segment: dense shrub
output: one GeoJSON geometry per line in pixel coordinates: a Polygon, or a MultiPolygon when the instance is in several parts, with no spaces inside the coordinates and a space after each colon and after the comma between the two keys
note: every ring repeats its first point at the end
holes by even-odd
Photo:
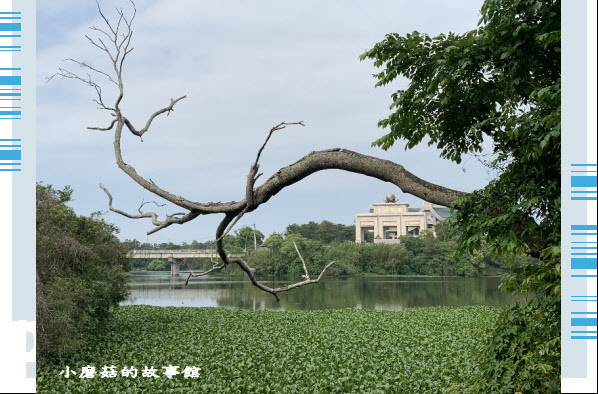
{"type": "Polygon", "coordinates": [[[91,217],[79,216],[66,204],[71,198],[72,190],[67,187],[62,190],[55,190],[50,186],[38,185],[36,191],[36,258],[37,356],[38,362],[43,362],[50,356],[61,356],[78,348],[83,342],[86,335],[104,323],[109,316],[110,310],[127,296],[127,287],[124,268],[127,268],[126,249],[115,236],[116,227],[99,218],[99,214],[92,214],[91,217]]]}
{"type": "Polygon", "coordinates": [[[560,247],[545,254],[543,262],[529,265],[516,269],[513,274],[506,278],[501,286],[503,290],[518,293],[534,293],[528,302],[520,302],[504,307],[497,319],[480,334],[487,339],[479,357],[480,366],[479,375],[475,376],[472,383],[472,390],[476,392],[521,392],[560,393],[561,343],[560,256],[560,247]]]}

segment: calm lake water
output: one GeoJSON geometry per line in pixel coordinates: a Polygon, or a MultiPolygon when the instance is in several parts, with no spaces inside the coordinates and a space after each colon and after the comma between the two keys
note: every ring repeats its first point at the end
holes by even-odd
{"type": "MultiPolygon", "coordinates": [[[[402,310],[412,307],[481,305],[501,306],[514,301],[513,297],[498,290],[500,278],[423,277],[381,277],[327,278],[318,283],[280,294],[280,303],[276,302],[274,297],[256,288],[243,276],[208,276],[191,279],[188,286],[183,285],[188,274],[182,271],[180,277],[171,277],[169,272],[133,272],[129,274],[131,292],[128,300],[124,301],[121,305],[183,306],[204,307],[224,307],[232,309],[268,309],[277,310],[349,308],[364,308],[394,310],[402,310]]],[[[271,287],[278,287],[297,281],[290,278],[262,278],[262,282],[271,287]]]]}

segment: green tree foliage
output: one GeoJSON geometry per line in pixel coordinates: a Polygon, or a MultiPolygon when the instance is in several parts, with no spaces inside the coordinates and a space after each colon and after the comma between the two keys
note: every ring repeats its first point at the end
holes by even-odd
{"type": "Polygon", "coordinates": [[[157,259],[150,261],[148,265],[147,266],[147,270],[152,271],[161,271],[166,270],[166,263],[162,260],[157,259]]]}
{"type": "Polygon", "coordinates": [[[260,231],[248,226],[246,226],[239,229],[235,230],[235,239],[234,244],[242,250],[254,250],[254,243],[258,247],[262,245],[264,238],[264,234],[260,231]]]}
{"type": "Polygon", "coordinates": [[[88,217],[77,215],[66,203],[71,200],[72,190],[68,186],[61,190],[38,184],[36,190],[36,242],[37,358],[38,362],[43,362],[49,356],[60,356],[79,347],[87,335],[106,321],[110,314],[110,310],[126,297],[128,291],[125,276],[125,270],[128,266],[126,255],[127,249],[115,236],[117,228],[101,219],[97,213],[88,217]]]}
{"type": "Polygon", "coordinates": [[[282,245],[283,241],[283,237],[282,235],[277,233],[273,233],[270,237],[268,237],[263,244],[263,246],[272,250],[278,250],[282,245]]]}
{"type": "MultiPolygon", "coordinates": [[[[508,360],[512,367],[506,375],[512,384],[505,391],[557,391],[554,380],[559,378],[560,358],[549,352],[536,350],[552,346],[559,336],[560,258],[561,78],[561,0],[486,0],[483,4],[478,28],[462,34],[442,34],[434,37],[416,32],[403,36],[391,34],[362,55],[360,59],[372,59],[382,70],[377,76],[377,86],[386,85],[401,76],[410,80],[407,88],[392,94],[391,115],[378,125],[390,131],[372,144],[388,150],[398,139],[405,140],[407,150],[426,140],[441,150],[441,156],[458,163],[467,155],[475,155],[486,161],[497,177],[486,186],[453,202],[454,213],[449,221],[448,234],[456,238],[460,252],[478,253],[483,242],[488,242],[494,252],[511,258],[526,253],[542,259],[542,263],[519,270],[507,283],[528,283],[527,287],[552,288],[553,292],[537,292],[532,304],[516,306],[505,312],[495,329],[496,345],[487,349],[491,360],[508,360]],[[530,361],[543,366],[538,369],[528,368],[530,361]],[[480,155],[490,143],[492,148],[488,155],[480,155]],[[518,331],[513,335],[500,331],[505,329],[518,331]],[[537,327],[552,327],[539,334],[537,327]]],[[[491,375],[496,365],[484,364],[481,368],[491,375]]],[[[515,289],[511,284],[504,289],[515,289]]]]}
{"type": "MultiPolygon", "coordinates": [[[[500,285],[505,290],[517,293],[534,293],[529,303],[518,303],[504,307],[499,318],[489,325],[493,335],[482,348],[479,373],[472,380],[472,392],[537,392],[560,393],[561,332],[560,321],[561,314],[560,301],[560,271],[556,262],[560,259],[560,248],[556,247],[543,254],[543,261],[550,261],[554,264],[539,263],[522,265],[500,285]]],[[[487,335],[480,332],[481,337],[487,335]]]]}
{"type": "Polygon", "coordinates": [[[355,226],[353,225],[349,226],[341,224],[335,224],[329,221],[324,220],[319,224],[315,222],[311,221],[309,223],[300,225],[296,224],[288,225],[285,231],[285,235],[298,234],[305,238],[322,242],[326,244],[329,244],[337,242],[353,242],[355,239],[355,226]]]}
{"type": "Polygon", "coordinates": [[[385,68],[377,76],[377,86],[386,85],[402,75],[410,80],[408,87],[393,94],[390,108],[395,111],[386,119],[380,121],[378,125],[391,131],[372,144],[389,149],[397,139],[407,140],[406,148],[412,148],[427,138],[429,144],[441,148],[441,156],[459,163],[464,155],[482,153],[484,142],[493,143],[492,160],[488,164],[498,172],[498,177],[485,187],[458,200],[453,207],[458,209],[453,217],[454,231],[463,250],[476,250],[485,236],[496,252],[514,254],[529,252],[538,258],[542,249],[559,244],[560,235],[560,1],[500,0],[484,2],[479,28],[460,35],[450,33],[433,37],[415,32],[404,37],[397,34],[388,34],[384,40],[362,55],[362,59],[374,59],[374,65],[385,68]]]}
{"type": "MultiPolygon", "coordinates": [[[[270,249],[251,253],[248,257],[248,262],[260,275],[290,275],[299,276],[303,274],[301,262],[295,249],[295,243],[302,255],[311,274],[317,274],[329,261],[336,261],[329,269],[327,275],[358,275],[365,274],[398,275],[468,276],[473,277],[502,275],[511,272],[504,258],[496,257],[487,244],[482,244],[482,249],[473,255],[455,256],[456,243],[452,241],[441,241],[429,231],[423,231],[419,237],[403,236],[400,244],[366,244],[342,243],[325,244],[319,241],[308,239],[297,233],[290,234],[284,238],[279,234],[273,234],[263,244],[270,249]]],[[[517,257],[516,266],[523,266],[530,263],[531,259],[524,257],[517,257]]]]}

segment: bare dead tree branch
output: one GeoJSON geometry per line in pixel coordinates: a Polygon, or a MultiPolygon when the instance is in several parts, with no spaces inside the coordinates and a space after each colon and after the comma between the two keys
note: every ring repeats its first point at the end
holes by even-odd
{"type": "MultiPolygon", "coordinates": [[[[281,287],[275,288],[271,288],[258,281],[255,275],[255,270],[251,267],[242,259],[235,258],[229,261],[229,263],[235,263],[240,266],[243,271],[248,275],[253,285],[268,293],[274,295],[278,302],[280,300],[279,293],[288,291],[308,285],[318,283],[323,277],[328,268],[333,265],[335,261],[328,263],[323,269],[318,276],[318,278],[313,280],[308,277],[303,276],[304,280],[302,281],[281,287]]],[[[297,252],[302,262],[303,259],[297,248],[297,252]]],[[[307,270],[304,263],[304,266],[307,273],[307,270]]]]}
{"type": "Polygon", "coordinates": [[[185,286],[187,286],[189,281],[191,277],[197,277],[204,276],[216,271],[220,270],[225,267],[225,264],[218,264],[214,263],[212,268],[208,270],[202,272],[196,273],[194,273],[192,269],[187,263],[184,259],[183,263],[187,268],[190,271],[188,276],[185,282],[185,286]]]}
{"type": "Polygon", "coordinates": [[[226,230],[219,238],[214,241],[214,243],[224,238],[232,229],[235,225],[243,216],[247,211],[247,207],[241,211],[235,218],[235,219],[232,224],[230,224],[228,228],[226,230]]]}
{"type": "Polygon", "coordinates": [[[334,261],[326,265],[316,279],[310,279],[306,264],[295,244],[295,249],[302,262],[304,271],[303,281],[277,288],[270,288],[257,280],[254,269],[241,258],[230,258],[224,249],[224,237],[246,213],[253,211],[284,189],[319,171],[336,169],[369,176],[395,185],[406,193],[412,194],[429,202],[449,207],[453,201],[465,193],[427,182],[419,178],[400,165],[390,161],[339,148],[312,152],[290,165],[279,170],[259,186],[255,187],[256,180],[263,174],[259,172],[259,160],[273,133],[292,125],[305,126],[303,122],[281,122],[270,130],[265,141],[257,152],[256,158],[248,173],[243,200],[225,203],[215,202],[197,202],[171,193],[155,184],[151,179],[141,176],[134,167],[124,161],[121,148],[122,133],[125,127],[132,134],[141,138],[150,129],[155,118],[164,113],[168,116],[176,104],[187,96],[169,100],[170,104],[150,115],[143,128],[138,130],[122,112],[120,106],[125,94],[122,74],[125,57],[133,50],[130,46],[133,33],[132,24],[137,11],[133,2],[133,15],[129,20],[122,9],[117,9],[118,21],[112,25],[96,0],[99,13],[106,25],[105,29],[94,27],[89,28],[110,41],[105,42],[102,37],[93,38],[86,36],[91,44],[108,55],[112,64],[114,74],[101,71],[84,62],[68,59],[80,66],[105,76],[118,87],[118,94],[112,107],[104,106],[101,87],[88,76],[87,80],[63,68],[49,79],[57,75],[82,81],[94,88],[98,97],[95,101],[104,109],[111,110],[114,118],[107,128],[87,127],[92,130],[114,130],[114,150],[116,162],[119,168],[138,184],[153,194],[188,211],[187,213],[178,212],[166,216],[165,220],[160,220],[155,212],[142,212],[143,202],[138,210],[139,214],[130,214],[113,207],[113,197],[101,183],[100,186],[108,196],[109,210],[131,219],[151,219],[153,226],[148,235],[174,224],[183,224],[203,215],[222,213],[224,217],[216,229],[216,250],[221,259],[221,264],[214,263],[211,269],[198,273],[191,272],[186,282],[192,277],[205,275],[224,268],[233,263],[238,265],[249,277],[253,285],[273,295],[279,300],[279,293],[310,284],[319,282],[334,261]]]}
{"type": "MultiPolygon", "coordinates": [[[[304,279],[303,281],[277,288],[271,288],[258,281],[255,275],[255,269],[249,266],[243,259],[237,258],[229,259],[229,257],[224,249],[222,237],[223,233],[235,216],[232,214],[226,214],[225,217],[218,226],[216,233],[218,240],[216,243],[217,252],[222,260],[224,266],[233,263],[237,264],[248,276],[253,285],[262,290],[275,296],[276,300],[280,301],[279,293],[287,291],[307,285],[319,282],[327,270],[334,262],[334,260],[324,267],[316,280],[304,279]]],[[[296,251],[303,262],[303,259],[297,248],[296,251]]]]}
{"type": "Polygon", "coordinates": [[[114,208],[112,204],[113,202],[113,198],[110,192],[100,183],[100,187],[106,194],[109,200],[108,204],[109,206],[109,210],[131,219],[151,218],[152,224],[156,227],[147,233],[150,234],[160,230],[173,224],[182,224],[194,219],[199,215],[195,212],[183,213],[176,213],[166,216],[166,219],[162,221],[158,219],[158,215],[154,212],[141,213],[141,208],[145,203],[141,205],[138,210],[141,214],[130,214],[118,209],[114,208]],[[178,218],[174,216],[183,216],[178,218]]]}
{"type": "Polygon", "coordinates": [[[270,131],[265,141],[261,147],[258,151],[255,162],[253,164],[247,177],[246,190],[246,205],[248,209],[255,207],[254,194],[254,188],[255,182],[262,174],[257,174],[259,169],[259,160],[261,155],[272,135],[276,131],[282,130],[288,125],[298,125],[305,126],[302,121],[298,122],[290,123],[283,122],[273,127],[270,131]]]}
{"type": "Polygon", "coordinates": [[[97,127],[87,127],[87,129],[92,130],[97,130],[104,131],[111,130],[116,122],[117,122],[117,119],[114,119],[109,126],[105,128],[97,127]]]}
{"type": "MultiPolygon", "coordinates": [[[[153,201],[146,201],[148,202],[142,201],[142,203],[138,209],[138,211],[140,214],[144,214],[143,213],[141,210],[144,205],[147,204],[153,203],[154,204],[158,207],[162,207],[167,205],[165,204],[158,204],[157,202],[153,201]]],[[[182,215],[184,215],[184,213],[179,214],[182,215]]]]}
{"type": "Polygon", "coordinates": [[[262,174],[257,174],[259,167],[259,159],[261,154],[273,133],[276,131],[284,129],[288,125],[299,125],[304,126],[303,122],[288,123],[282,122],[281,123],[273,127],[270,131],[263,145],[259,150],[255,161],[251,167],[247,177],[246,190],[246,206],[236,217],[233,223],[228,228],[215,242],[227,235],[234,226],[243,216],[249,209],[255,208],[254,198],[254,188],[255,182],[262,174]]]}
{"type": "Polygon", "coordinates": [[[87,63],[78,61],[71,58],[68,58],[63,60],[68,61],[69,61],[74,63],[78,65],[83,68],[87,68],[99,74],[103,75],[109,79],[109,81],[113,83],[118,86],[117,82],[113,80],[113,78],[108,74],[102,71],[95,68],[88,64],[87,63]]]}
{"type": "Polygon", "coordinates": [[[305,274],[301,276],[306,280],[308,280],[310,279],[308,270],[307,269],[306,264],[303,258],[300,253],[298,248],[295,242],[293,242],[293,244],[298,255],[302,263],[305,274]]]}
{"type": "MultiPolygon", "coordinates": [[[[90,26],[89,28],[90,30],[99,32],[105,35],[108,39],[112,40],[111,36],[104,30],[96,27],[94,26],[90,26]]],[[[89,36],[85,35],[86,38],[95,46],[104,51],[108,52],[108,48],[104,45],[100,46],[92,40],[89,36]]]]}
{"type": "Polygon", "coordinates": [[[110,29],[114,36],[115,35],[117,34],[115,30],[113,28],[109,21],[105,16],[102,10],[98,0],[96,0],[96,4],[98,9],[98,12],[106,24],[110,29]]]}
{"type": "Polygon", "coordinates": [[[88,79],[86,79],[68,70],[59,67],[59,72],[52,75],[46,78],[46,83],[50,82],[54,78],[58,76],[62,78],[78,80],[93,88],[96,91],[97,99],[92,100],[99,105],[101,109],[109,110],[114,112],[114,108],[108,107],[104,104],[102,94],[102,90],[100,85],[93,81],[90,74],[86,74],[88,79]]]}
{"type": "Polygon", "coordinates": [[[174,111],[174,105],[179,101],[187,97],[183,95],[175,100],[171,98],[171,101],[169,105],[155,112],[150,116],[145,125],[141,130],[136,130],[130,121],[125,117],[123,117],[123,120],[130,132],[135,135],[140,137],[146,132],[147,132],[150,127],[152,122],[155,118],[161,114],[167,113],[167,117],[171,111],[174,111]]]}
{"type": "Polygon", "coordinates": [[[305,126],[305,125],[302,120],[298,122],[294,122],[290,123],[282,122],[271,129],[265,141],[262,146],[259,150],[257,154],[256,161],[255,159],[254,165],[258,165],[259,159],[269,140],[274,132],[277,131],[281,130],[285,128],[289,125],[296,125],[305,126]]]}

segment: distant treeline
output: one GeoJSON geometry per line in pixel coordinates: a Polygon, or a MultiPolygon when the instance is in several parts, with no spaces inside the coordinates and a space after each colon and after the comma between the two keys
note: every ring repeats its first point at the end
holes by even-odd
{"type": "MultiPolygon", "coordinates": [[[[328,270],[328,275],[359,275],[363,274],[398,275],[469,276],[488,276],[501,275],[511,270],[503,257],[492,255],[489,248],[483,244],[481,250],[473,255],[455,256],[455,242],[444,239],[444,232],[441,225],[437,229],[438,238],[430,231],[423,231],[419,237],[405,236],[400,238],[402,244],[354,244],[355,227],[324,221],[320,223],[292,224],[288,226],[283,234],[274,233],[265,240],[261,232],[250,227],[244,227],[225,237],[225,249],[230,252],[248,251],[247,263],[254,267],[259,275],[281,275],[301,276],[303,272],[301,261],[295,249],[296,244],[312,276],[317,275],[330,260],[336,263],[328,270]],[[258,249],[254,251],[254,234],[258,249]]],[[[212,242],[201,243],[196,241],[179,245],[173,244],[142,244],[135,240],[131,241],[126,240],[127,246],[136,249],[214,249],[212,242]]],[[[142,260],[135,260],[131,263],[134,269],[149,270],[168,270],[169,266],[158,261],[142,260]]],[[[208,259],[190,259],[186,262],[194,269],[210,268],[213,262],[208,259]]],[[[237,266],[227,268],[227,273],[241,273],[237,266]]],[[[514,264],[519,266],[527,258],[522,258],[514,264]]]]}
{"type": "MultiPolygon", "coordinates": [[[[287,236],[291,234],[300,234],[305,238],[322,242],[326,244],[341,242],[353,242],[355,239],[355,226],[351,225],[335,224],[325,220],[320,223],[311,221],[306,224],[293,224],[288,225],[282,236],[287,236]]],[[[253,250],[254,244],[254,233],[255,235],[255,245],[261,246],[265,238],[264,234],[260,231],[246,225],[245,227],[235,230],[233,234],[228,234],[224,239],[224,243],[227,250],[231,252],[241,252],[246,249],[253,250]]],[[[136,239],[130,240],[126,239],[123,243],[131,250],[135,249],[140,250],[150,250],[211,249],[215,248],[213,240],[202,242],[194,240],[190,243],[184,242],[180,244],[168,243],[142,243],[136,239]]]]}
{"type": "Polygon", "coordinates": [[[401,237],[401,244],[369,244],[339,243],[326,245],[321,242],[305,238],[299,234],[292,234],[283,238],[279,235],[270,237],[265,243],[270,249],[253,252],[248,257],[248,264],[256,269],[258,274],[269,275],[303,275],[301,261],[295,250],[294,243],[298,247],[312,276],[316,275],[329,262],[336,261],[326,274],[333,275],[357,275],[361,274],[459,276],[484,276],[501,275],[510,270],[504,258],[493,256],[488,248],[484,245],[481,251],[473,255],[455,257],[455,243],[441,240],[435,237],[431,231],[424,231],[419,237],[407,236],[401,237]]]}
{"type": "MultiPolygon", "coordinates": [[[[282,235],[274,233],[271,237],[285,237],[292,234],[299,234],[305,238],[327,244],[346,242],[353,242],[355,238],[355,225],[335,224],[326,220],[319,223],[311,221],[306,224],[290,224],[282,235]]],[[[268,246],[264,243],[265,235],[257,229],[247,226],[236,230],[231,234],[226,235],[224,239],[225,248],[228,252],[237,253],[246,251],[251,252],[255,249],[260,249],[268,246]]],[[[131,250],[206,250],[215,249],[214,240],[203,242],[194,240],[190,243],[186,242],[179,244],[171,243],[143,243],[135,239],[131,240],[126,239],[123,243],[131,250]]],[[[170,269],[169,264],[161,264],[160,260],[142,259],[135,259],[130,263],[133,270],[150,270],[157,271],[170,269]]],[[[188,259],[187,263],[198,269],[213,262],[209,259],[188,259]]],[[[226,272],[237,272],[234,267],[226,272]]],[[[373,242],[373,236],[368,239],[373,242]]]]}

